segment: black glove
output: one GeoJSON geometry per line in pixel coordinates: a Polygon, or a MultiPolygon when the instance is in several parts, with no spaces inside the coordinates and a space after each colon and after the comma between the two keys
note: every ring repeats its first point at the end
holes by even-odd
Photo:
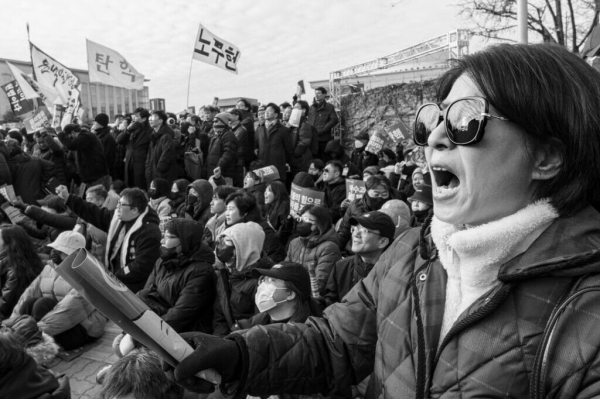
{"type": "Polygon", "coordinates": [[[198,393],[208,393],[213,392],[215,388],[213,384],[194,375],[206,369],[213,369],[221,375],[223,384],[240,379],[242,372],[241,350],[238,344],[234,340],[230,340],[198,332],[181,333],[181,335],[195,350],[192,354],[180,362],[178,366],[174,369],[162,360],[163,368],[168,378],[184,388],[190,391],[198,393]]]}

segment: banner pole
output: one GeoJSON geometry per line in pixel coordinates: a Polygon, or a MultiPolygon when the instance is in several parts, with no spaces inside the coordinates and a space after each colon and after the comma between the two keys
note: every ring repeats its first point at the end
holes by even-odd
{"type": "Polygon", "coordinates": [[[190,108],[189,107],[189,97],[190,93],[191,79],[193,63],[194,58],[192,53],[192,57],[191,59],[189,75],[188,79],[187,98],[186,105],[186,109],[190,108]]]}

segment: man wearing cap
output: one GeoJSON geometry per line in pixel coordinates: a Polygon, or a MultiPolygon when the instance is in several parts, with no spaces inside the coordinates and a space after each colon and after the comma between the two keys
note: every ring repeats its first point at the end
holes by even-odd
{"type": "Polygon", "coordinates": [[[389,215],[379,211],[373,211],[357,217],[350,218],[350,222],[352,234],[352,251],[355,255],[338,261],[334,266],[328,280],[324,297],[327,306],[340,301],[358,282],[365,278],[383,253],[394,240],[395,226],[389,215]]]}
{"type": "Polygon", "coordinates": [[[283,262],[274,266],[270,269],[252,269],[252,275],[260,280],[256,292],[255,303],[260,313],[249,319],[238,321],[236,329],[246,329],[256,325],[266,325],[274,323],[285,323],[289,322],[302,323],[310,316],[320,317],[322,313],[318,305],[311,296],[311,286],[309,273],[301,264],[293,262],[283,262]]]}
{"type": "Polygon", "coordinates": [[[116,164],[117,146],[115,139],[111,133],[111,128],[109,125],[109,116],[104,113],[99,113],[95,118],[91,129],[96,135],[102,144],[106,161],[110,176],[114,177],[116,174],[115,168],[116,164]]]}
{"type": "Polygon", "coordinates": [[[265,124],[257,128],[255,138],[255,148],[257,152],[258,159],[262,161],[264,165],[272,165],[278,169],[280,179],[284,184],[287,179],[287,169],[286,165],[290,160],[293,154],[292,137],[290,130],[281,124],[279,120],[280,109],[275,103],[270,103],[266,105],[265,114],[265,124]]]}
{"type": "Polygon", "coordinates": [[[230,128],[230,123],[234,120],[229,113],[223,112],[216,115],[213,120],[211,136],[206,160],[207,174],[209,176],[214,175],[216,179],[223,177],[231,179],[235,177],[237,158],[237,154],[238,142],[235,135],[230,128]]]}
{"type": "Polygon", "coordinates": [[[145,172],[146,181],[149,185],[155,178],[163,178],[167,180],[170,187],[177,176],[177,159],[174,138],[175,132],[166,124],[168,117],[164,111],[157,110],[152,112],[150,119],[150,124],[154,131],[151,135],[150,144],[146,161],[146,174],[145,172]]]}

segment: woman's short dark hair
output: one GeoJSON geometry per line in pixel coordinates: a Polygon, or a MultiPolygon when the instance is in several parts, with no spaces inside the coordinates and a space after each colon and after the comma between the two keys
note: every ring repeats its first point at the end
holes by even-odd
{"type": "Polygon", "coordinates": [[[331,216],[327,208],[319,205],[306,205],[301,211],[300,216],[307,212],[316,218],[316,224],[320,231],[320,234],[324,234],[332,228],[331,216]]]}
{"type": "Polygon", "coordinates": [[[234,187],[230,186],[218,186],[214,189],[213,194],[213,196],[225,201],[229,195],[230,195],[236,192],[238,190],[234,187]]]}
{"type": "Polygon", "coordinates": [[[311,160],[311,164],[313,164],[314,168],[318,169],[322,171],[324,169],[325,165],[325,163],[320,159],[319,159],[316,158],[311,160]]]}
{"type": "Polygon", "coordinates": [[[227,196],[225,201],[227,205],[228,204],[233,201],[239,210],[241,214],[248,214],[257,209],[258,209],[257,205],[256,200],[253,196],[244,192],[237,191],[227,196]]]}
{"type": "Polygon", "coordinates": [[[308,115],[310,108],[310,107],[307,101],[303,100],[299,100],[298,99],[297,104],[301,104],[300,105],[303,110],[305,110],[305,115],[308,115]]]}
{"type": "Polygon", "coordinates": [[[500,44],[454,61],[453,67],[440,78],[437,95],[439,102],[446,98],[456,80],[464,73],[470,77],[495,110],[525,130],[530,155],[538,145],[548,145],[560,155],[562,164],[557,175],[549,180],[540,181],[532,199],[548,198],[561,216],[569,216],[581,209],[600,192],[600,116],[600,74],[578,56],[561,46],[549,44],[517,45],[500,44]]]}
{"type": "Polygon", "coordinates": [[[137,208],[139,213],[143,213],[146,209],[148,205],[148,198],[146,194],[141,189],[137,188],[127,188],[121,192],[121,197],[124,197],[132,208],[134,207],[137,208]]]}
{"type": "Polygon", "coordinates": [[[389,180],[386,176],[382,175],[373,175],[368,178],[365,183],[366,190],[370,190],[376,188],[377,186],[381,186],[385,187],[388,191],[389,193],[391,186],[391,184],[389,180]]]}
{"type": "Polygon", "coordinates": [[[170,193],[172,185],[165,179],[163,178],[156,178],[151,182],[151,186],[153,184],[157,195],[160,197],[166,196],[170,193]]]}
{"type": "Polygon", "coordinates": [[[228,112],[232,115],[233,115],[237,116],[239,121],[241,121],[243,118],[243,114],[241,110],[237,109],[233,109],[228,112]]]}

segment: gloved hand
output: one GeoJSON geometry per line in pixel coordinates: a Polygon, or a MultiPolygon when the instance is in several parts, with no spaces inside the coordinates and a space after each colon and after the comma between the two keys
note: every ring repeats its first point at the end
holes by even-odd
{"type": "Polygon", "coordinates": [[[27,207],[27,205],[21,201],[19,200],[18,200],[13,203],[13,205],[14,207],[20,210],[24,213],[27,207]]]}
{"type": "Polygon", "coordinates": [[[211,335],[198,332],[181,333],[181,335],[195,350],[193,353],[179,363],[175,369],[167,363],[161,360],[165,372],[168,378],[187,390],[198,393],[208,393],[213,392],[215,388],[213,384],[194,375],[206,369],[213,369],[222,375],[222,383],[231,382],[237,380],[241,377],[242,370],[241,353],[239,346],[235,341],[225,339],[211,335]]]}

